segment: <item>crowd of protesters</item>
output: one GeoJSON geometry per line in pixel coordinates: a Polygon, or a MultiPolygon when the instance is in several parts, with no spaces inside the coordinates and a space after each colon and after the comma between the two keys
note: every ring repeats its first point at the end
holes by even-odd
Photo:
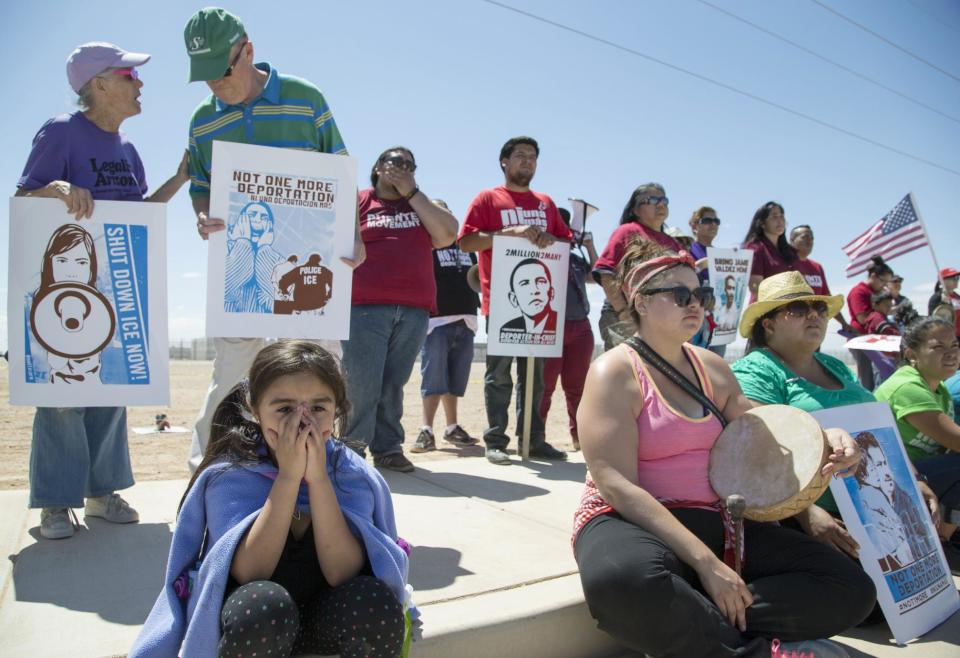
{"type": "MultiPolygon", "coordinates": [[[[789,229],[784,206],[772,200],[759,206],[739,247],[753,251],[749,307],[732,323],[748,341],[748,354],[730,366],[723,360],[726,345],[713,344],[713,330],[735,296],[725,280],[712,287],[708,250],[724,243],[717,209],[703,204],[688,219],[690,235],[667,225],[671,203],[662,183],[641,183],[627,197],[618,225],[598,255],[592,236],[545,193],[531,189],[541,152],[537,140],[523,135],[504,142],[497,160],[504,182],[475,196],[461,224],[444,202],[420,190],[413,149],[399,145],[385,149],[371,165],[370,187],[359,192],[354,254],[350,334],[340,345],[216,337],[213,376],[195,427],[189,465],[195,473],[183,510],[233,492],[229,478],[202,494],[194,492],[228,461],[251,460],[262,465],[235,483],[249,511],[264,508],[254,523],[224,518],[223,541],[239,526],[249,534],[232,538],[233,563],[219,574],[224,609],[213,618],[220,656],[251,637],[231,616],[262,588],[301,610],[299,625],[272,608],[258,618],[266,625],[282,620],[286,640],[270,639],[279,656],[294,650],[335,651],[343,655],[396,655],[411,608],[386,607],[382,639],[315,608],[342,600],[403,599],[404,583],[382,549],[400,560],[388,491],[378,473],[364,461],[368,449],[376,468],[410,473],[416,466],[404,455],[403,391],[420,357],[422,420],[410,453],[437,450],[434,428],[441,405],[446,420],[441,439],[460,448],[483,442],[487,461],[511,465],[509,407],[514,394],[516,449],[529,414],[530,456],[565,461],[567,454],[547,441],[545,422],[558,381],[563,390],[572,446],[583,451],[592,476],[577,519],[574,543],[590,609],[602,627],[628,646],[651,654],[694,655],[703,648],[725,648],[709,655],[769,655],[769,637],[809,642],[843,630],[867,617],[875,601],[872,584],[846,555],[858,554],[829,494],[794,520],[795,528],[752,527],[755,570],[738,575],[722,562],[723,540],[700,459],[725,424],[756,404],[789,404],[809,411],[880,399],[890,403],[931,512],[960,509],[960,432],[950,392],[957,389],[960,269],[941,269],[924,319],[901,292],[902,279],[878,255],[846,297],[831,294],[824,267],[812,257],[815,229],[804,223],[789,229]],[[487,356],[483,384],[487,427],[463,428],[457,403],[467,390],[479,314],[489,317],[493,259],[493,236],[514,235],[541,249],[563,240],[571,245],[560,358],[487,356]],[[872,334],[903,337],[898,353],[852,351],[858,375],[820,350],[830,318],[849,336],[872,334]],[[713,412],[643,365],[632,350],[638,339],[701,388],[713,412]],[[664,612],[654,582],[673,582],[686,617],[699,620],[697,634],[676,623],[634,623],[664,612]],[[381,496],[360,510],[333,494],[327,470],[381,496]],[[598,285],[604,298],[597,330],[606,354],[594,362],[595,333],[589,319],[591,285],[598,285]],[[606,559],[611,551],[622,551],[632,577],[606,559]],[[310,556],[307,583],[288,570],[304,563],[304,549],[310,556]],[[703,501],[671,512],[667,500],[703,501]],[[534,404],[524,401],[530,372],[534,404]],[[676,463],[687,469],[667,476],[676,463]]],[[[192,82],[203,81],[212,92],[189,117],[189,146],[174,175],[150,195],[141,158],[119,126],[139,111],[140,69],[151,57],[104,43],[81,44],[67,59],[67,79],[80,100],[80,111],[48,120],[37,134],[15,194],[61,199],[78,221],[91,216],[97,200],[168,201],[187,181],[200,238],[225,228],[224,220],[210,215],[212,144],[216,139],[345,155],[347,148],[321,91],[254,58],[254,42],[237,16],[213,7],[194,14],[184,32],[192,82]],[[127,174],[104,184],[86,164],[111,162],[127,174]]],[[[140,517],[117,492],[133,485],[124,407],[38,408],[34,417],[29,506],[42,509],[40,535],[53,540],[74,535],[73,507],[115,523],[136,523],[140,517]]],[[[145,632],[132,655],[148,655],[161,644],[187,639],[207,648],[172,608],[159,636],[145,632]]],[[[836,467],[855,468],[860,453],[843,431],[829,433],[836,467]]],[[[85,262],[89,279],[96,268],[81,234],[50,257],[85,262]]],[[[944,543],[960,546],[960,529],[948,520],[937,524],[944,543]]]]}

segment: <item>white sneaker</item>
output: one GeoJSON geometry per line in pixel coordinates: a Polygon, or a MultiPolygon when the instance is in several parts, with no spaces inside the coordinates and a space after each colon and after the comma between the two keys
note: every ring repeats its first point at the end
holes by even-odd
{"type": "Polygon", "coordinates": [[[43,508],[41,512],[41,523],[40,530],[41,536],[47,539],[59,539],[68,538],[74,535],[76,527],[68,515],[73,512],[67,508],[43,508]]]}
{"type": "Polygon", "coordinates": [[[138,522],[139,518],[137,511],[130,507],[128,503],[116,492],[99,497],[86,499],[85,515],[102,518],[108,522],[122,524],[138,522]]]}
{"type": "Polygon", "coordinates": [[[848,653],[842,646],[827,640],[819,639],[813,640],[790,642],[782,642],[774,639],[771,645],[771,658],[850,658],[848,653]]]}

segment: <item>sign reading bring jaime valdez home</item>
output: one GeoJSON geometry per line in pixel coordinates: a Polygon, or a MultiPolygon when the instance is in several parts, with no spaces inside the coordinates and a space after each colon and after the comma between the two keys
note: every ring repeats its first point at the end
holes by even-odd
{"type": "Polygon", "coordinates": [[[511,356],[558,357],[562,355],[570,247],[567,242],[557,242],[544,249],[539,249],[526,238],[496,234],[493,238],[488,336],[488,353],[492,355],[511,356]]]}
{"type": "Polygon", "coordinates": [[[353,271],[339,259],[353,257],[356,209],[356,160],[346,156],[223,142],[214,142],[210,216],[224,219],[227,229],[210,235],[206,323],[208,336],[227,337],[348,338],[353,271]]]}
{"type": "Polygon", "coordinates": [[[11,404],[56,407],[89,406],[165,405],[169,403],[166,295],[165,204],[134,202],[96,201],[92,218],[76,222],[59,199],[13,198],[10,204],[10,237],[8,315],[11,404]]]}

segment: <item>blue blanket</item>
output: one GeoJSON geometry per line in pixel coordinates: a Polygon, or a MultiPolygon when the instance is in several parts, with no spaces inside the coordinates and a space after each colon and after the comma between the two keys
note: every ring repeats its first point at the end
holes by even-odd
{"type": "MultiPolygon", "coordinates": [[[[233,556],[238,543],[262,509],[277,474],[276,468],[268,462],[232,464],[218,461],[205,469],[189,491],[179,514],[171,545],[163,588],[129,654],[129,658],[186,656],[197,657],[216,656],[220,633],[220,614],[233,556]],[[207,536],[200,568],[187,602],[178,598],[173,584],[184,573],[194,568],[201,555],[205,532],[207,536]]],[[[374,575],[388,585],[416,624],[420,614],[410,599],[407,585],[408,557],[399,544],[390,492],[382,476],[354,452],[335,441],[327,441],[328,471],[344,517],[352,533],[362,541],[374,575]]],[[[297,504],[300,510],[309,510],[307,487],[302,483],[297,504]]]]}

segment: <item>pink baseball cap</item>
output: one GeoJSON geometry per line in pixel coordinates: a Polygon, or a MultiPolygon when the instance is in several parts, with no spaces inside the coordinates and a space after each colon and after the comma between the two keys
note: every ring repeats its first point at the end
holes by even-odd
{"type": "Polygon", "coordinates": [[[67,78],[71,87],[77,94],[82,87],[94,77],[108,68],[115,67],[136,67],[144,64],[152,57],[148,54],[128,52],[111,43],[103,42],[90,42],[78,46],[69,56],[66,63],[67,78]]]}

